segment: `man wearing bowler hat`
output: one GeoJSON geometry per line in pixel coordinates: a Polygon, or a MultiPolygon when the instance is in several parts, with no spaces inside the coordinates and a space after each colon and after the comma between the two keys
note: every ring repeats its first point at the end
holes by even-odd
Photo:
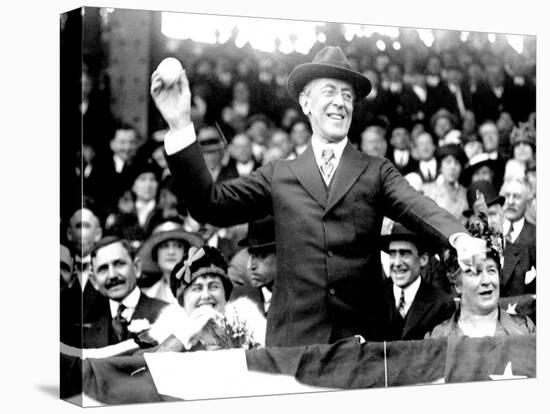
{"type": "Polygon", "coordinates": [[[451,316],[455,309],[453,299],[442,290],[432,285],[421,277],[421,269],[428,264],[431,247],[418,235],[410,231],[400,223],[396,223],[393,228],[391,234],[382,236],[382,249],[389,254],[390,276],[386,282],[386,292],[389,314],[389,327],[387,335],[387,340],[420,340],[438,324],[451,316]]]}
{"type": "Polygon", "coordinates": [[[218,184],[214,183],[204,163],[190,117],[191,95],[184,71],[175,84],[165,85],[159,72],[153,72],[151,90],[154,101],[170,128],[165,140],[165,147],[171,172],[182,191],[191,213],[196,219],[223,226],[255,220],[270,214],[274,215],[277,253],[277,272],[268,318],[266,346],[293,346],[330,343],[357,333],[370,340],[383,338],[387,320],[379,311],[385,307],[382,272],[379,257],[381,224],[384,215],[397,220],[425,236],[455,246],[464,265],[470,265],[475,255],[483,255],[482,242],[471,237],[455,218],[412,188],[388,160],[369,156],[358,151],[347,139],[355,103],[366,96],[370,89],[370,80],[354,70],[340,48],[329,46],[321,50],[310,63],[298,65],[288,77],[288,90],[291,97],[298,102],[311,124],[313,135],[307,149],[294,160],[278,160],[263,166],[249,176],[218,184]]]}
{"type": "Polygon", "coordinates": [[[272,216],[268,216],[262,219],[248,223],[248,232],[246,237],[238,242],[238,245],[246,248],[249,256],[246,268],[248,278],[249,286],[237,286],[233,291],[232,298],[243,296],[247,297],[257,304],[261,311],[267,314],[270,305],[275,277],[277,269],[276,256],[275,227],[274,221],[272,216]]]}

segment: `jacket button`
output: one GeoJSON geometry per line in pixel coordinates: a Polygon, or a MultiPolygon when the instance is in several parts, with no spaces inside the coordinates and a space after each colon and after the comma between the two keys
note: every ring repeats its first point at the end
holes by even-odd
{"type": "Polygon", "coordinates": [[[333,296],[335,295],[335,290],[332,288],[330,290],[329,288],[329,293],[332,297],[333,296]]]}
{"type": "Polygon", "coordinates": [[[330,249],[327,253],[328,256],[331,257],[333,256],[333,253],[330,249]]]}

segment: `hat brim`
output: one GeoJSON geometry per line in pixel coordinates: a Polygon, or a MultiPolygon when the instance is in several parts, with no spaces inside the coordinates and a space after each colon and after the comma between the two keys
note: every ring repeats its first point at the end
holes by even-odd
{"type": "Polygon", "coordinates": [[[160,271],[156,262],[153,258],[153,251],[162,243],[169,240],[176,240],[181,241],[190,246],[196,246],[198,247],[204,244],[202,238],[194,234],[181,230],[171,230],[157,233],[148,238],[137,253],[142,261],[143,270],[148,272],[149,268],[151,272],[160,271]]]}
{"type": "Polygon", "coordinates": [[[246,238],[241,240],[236,244],[241,247],[245,247],[251,249],[262,248],[266,247],[275,246],[276,242],[275,241],[266,243],[254,244],[255,242],[254,241],[249,239],[250,238],[246,238]]]}
{"type": "Polygon", "coordinates": [[[287,83],[287,87],[289,94],[295,101],[299,102],[299,96],[305,86],[312,80],[320,78],[332,78],[342,80],[348,82],[353,86],[357,101],[367,96],[371,89],[371,83],[365,76],[358,72],[338,66],[328,64],[310,63],[306,63],[298,66],[290,73],[287,83]]]}
{"type": "Polygon", "coordinates": [[[381,249],[387,253],[389,249],[389,244],[393,241],[408,241],[415,244],[419,248],[423,248],[420,250],[431,252],[435,251],[436,246],[432,243],[428,242],[421,237],[415,234],[410,234],[392,234],[381,236],[381,249]]]}
{"type": "Polygon", "coordinates": [[[490,167],[495,174],[496,172],[497,164],[496,160],[491,159],[487,159],[475,164],[470,166],[465,167],[462,172],[460,180],[463,185],[467,187],[471,184],[471,181],[474,171],[484,166],[490,167]]]}

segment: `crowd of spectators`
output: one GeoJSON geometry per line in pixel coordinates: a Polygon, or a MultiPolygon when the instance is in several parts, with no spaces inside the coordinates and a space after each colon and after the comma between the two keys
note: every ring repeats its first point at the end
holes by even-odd
{"type": "MultiPolygon", "coordinates": [[[[500,283],[500,297],[521,297],[535,294],[536,156],[535,68],[531,61],[509,48],[500,53],[457,40],[454,45],[435,53],[413,37],[398,51],[373,51],[363,38],[342,44],[355,69],[369,78],[373,89],[364,100],[355,104],[353,121],[348,138],[362,151],[370,155],[389,158],[414,187],[466,223],[479,193],[483,194],[489,209],[489,219],[496,223],[506,237],[500,283]]],[[[85,69],[82,75],[83,97],[82,105],[84,141],[81,154],[75,154],[74,175],[82,180],[85,203],[62,217],[62,243],[73,253],[63,262],[78,275],[82,292],[86,290],[89,269],[83,263],[89,260],[93,245],[105,235],[127,240],[143,263],[136,282],[142,291],[169,302],[176,302],[168,286],[170,273],[191,246],[205,244],[217,247],[229,264],[228,275],[235,286],[254,286],[249,255],[238,243],[246,237],[248,225],[220,228],[195,221],[187,212],[185,204],[173,182],[163,154],[164,128],[160,127],[145,137],[127,122],[112,122],[106,107],[97,107],[93,78],[85,69]]],[[[226,46],[212,48],[195,57],[190,50],[180,57],[186,62],[192,93],[192,118],[208,169],[217,182],[247,175],[268,161],[297,158],[307,146],[312,133],[308,120],[286,92],[286,79],[294,64],[309,60],[307,56],[267,54],[226,46]]],[[[437,272],[439,259],[434,256],[423,267],[422,276],[452,295],[452,290],[437,272]]],[[[74,281],[66,273],[61,281],[62,289],[69,289],[74,281]]],[[[98,298],[92,295],[83,299],[86,307],[98,298]]],[[[526,313],[533,317],[534,313],[530,304],[526,313]]],[[[391,224],[382,230],[390,234],[391,224]]],[[[319,49],[316,44],[311,55],[319,49]]]]}

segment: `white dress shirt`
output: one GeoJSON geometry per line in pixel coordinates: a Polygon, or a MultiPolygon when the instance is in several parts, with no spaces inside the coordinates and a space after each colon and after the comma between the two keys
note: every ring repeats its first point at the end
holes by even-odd
{"type": "MultiPolygon", "coordinates": [[[[514,244],[523,228],[525,222],[525,218],[523,217],[517,221],[513,222],[513,230],[511,234],[511,240],[514,244]]],[[[509,220],[505,219],[503,225],[503,233],[505,237],[507,235],[510,228],[511,223],[509,220]]]]}
{"type": "Polygon", "coordinates": [[[393,291],[395,302],[396,307],[400,304],[401,291],[404,290],[404,295],[405,303],[404,308],[405,314],[407,314],[413,302],[419,288],[421,282],[421,278],[422,277],[418,276],[415,281],[403,289],[393,283],[393,291]]]}
{"type": "Polygon", "coordinates": [[[247,176],[253,171],[255,163],[252,160],[247,163],[244,163],[236,162],[236,168],[238,172],[239,176],[247,176]]]}
{"type": "Polygon", "coordinates": [[[334,160],[333,158],[334,169],[329,181],[325,184],[329,185],[331,181],[335,174],[337,168],[339,164],[344,149],[348,141],[347,137],[336,143],[325,143],[315,136],[312,136],[311,142],[315,160],[319,168],[325,162],[322,158],[322,154],[323,150],[330,149],[334,150],[334,160]]]}
{"type": "Polygon", "coordinates": [[[141,293],[137,285],[132,292],[124,298],[121,302],[110,299],[109,298],[109,302],[111,313],[112,318],[116,317],[120,302],[126,307],[121,315],[127,322],[130,322],[139,301],[141,293]]]}
{"type": "Polygon", "coordinates": [[[432,180],[436,178],[437,174],[437,162],[435,158],[433,158],[428,161],[420,161],[419,166],[420,169],[423,175],[427,177],[430,177],[432,180]]]}
{"type": "Polygon", "coordinates": [[[115,154],[116,155],[113,155],[114,166],[117,173],[121,173],[121,172],[124,167],[125,162],[119,156],[115,154]]]}
{"type": "Polygon", "coordinates": [[[136,200],[135,205],[139,224],[142,228],[144,226],[150,213],[155,209],[156,203],[154,199],[146,202],[140,200],[136,200]]]}
{"type": "Polygon", "coordinates": [[[394,149],[394,160],[397,166],[404,166],[408,163],[409,159],[409,151],[406,150],[394,149]]]}

